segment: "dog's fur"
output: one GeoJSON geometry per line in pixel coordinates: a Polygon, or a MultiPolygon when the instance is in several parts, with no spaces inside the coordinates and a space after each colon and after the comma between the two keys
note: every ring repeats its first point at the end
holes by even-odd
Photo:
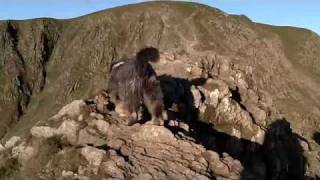
{"type": "Polygon", "coordinates": [[[148,62],[155,62],[159,61],[159,51],[155,48],[149,47],[140,50],[135,56],[126,59],[122,59],[116,62],[111,65],[111,75],[109,81],[108,89],[111,97],[116,105],[116,109],[123,109],[127,112],[123,112],[119,115],[129,115],[129,120],[128,124],[131,125],[137,122],[139,118],[138,116],[141,105],[145,105],[152,117],[152,123],[162,125],[165,118],[163,116],[164,112],[163,103],[163,97],[159,81],[154,70],[148,62]]]}

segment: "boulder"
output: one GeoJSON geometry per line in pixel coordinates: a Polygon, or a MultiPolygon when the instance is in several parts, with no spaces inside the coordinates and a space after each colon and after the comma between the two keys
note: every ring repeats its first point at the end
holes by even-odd
{"type": "Polygon", "coordinates": [[[49,138],[54,136],[58,134],[58,133],[57,129],[46,126],[36,126],[32,128],[31,128],[30,132],[32,136],[39,138],[49,138]]]}
{"type": "Polygon", "coordinates": [[[60,134],[71,144],[76,144],[78,139],[78,132],[80,128],[79,124],[76,121],[72,120],[66,120],[65,122],[64,120],[57,130],[58,134],[60,134]]]}
{"type": "Polygon", "coordinates": [[[21,143],[21,138],[18,136],[14,136],[12,137],[5,143],[4,147],[7,149],[11,148],[18,144],[20,141],[21,143]]]}
{"type": "Polygon", "coordinates": [[[77,120],[80,115],[84,116],[88,116],[89,112],[89,110],[86,104],[83,100],[76,100],[72,102],[63,107],[58,113],[57,115],[61,117],[63,116],[67,116],[74,119],[75,120],[77,120]]]}
{"type": "Polygon", "coordinates": [[[101,137],[97,134],[95,134],[88,132],[89,128],[84,128],[86,129],[82,129],[79,131],[78,140],[77,144],[82,145],[89,144],[95,146],[100,146],[106,144],[106,141],[101,137]]]}

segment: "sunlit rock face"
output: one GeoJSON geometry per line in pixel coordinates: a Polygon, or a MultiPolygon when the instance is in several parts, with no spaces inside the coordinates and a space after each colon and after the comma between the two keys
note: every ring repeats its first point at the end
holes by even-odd
{"type": "Polygon", "coordinates": [[[112,9],[70,20],[41,19],[21,21],[0,21],[0,138],[0,179],[132,179],[271,179],[276,177],[280,179],[300,179],[319,176],[319,121],[320,116],[319,69],[320,41],[318,35],[307,30],[288,27],[277,27],[253,23],[244,16],[229,15],[213,8],[193,3],[175,2],[149,2],[112,9]],[[143,121],[132,126],[125,126],[127,119],[118,115],[110,101],[107,92],[101,90],[106,88],[111,62],[133,54],[144,46],[154,46],[160,49],[160,62],[152,65],[158,75],[169,119],[164,126],[155,126],[143,121]]]}

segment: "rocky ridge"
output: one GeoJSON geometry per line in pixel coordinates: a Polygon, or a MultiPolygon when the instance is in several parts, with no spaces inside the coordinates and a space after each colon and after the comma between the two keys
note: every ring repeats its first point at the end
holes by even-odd
{"type": "Polygon", "coordinates": [[[244,16],[235,16],[226,14],[217,9],[193,3],[173,2],[151,2],[117,8],[70,20],[39,19],[27,21],[0,21],[0,126],[2,139],[0,172],[7,178],[18,179],[25,176],[38,179],[63,178],[122,178],[139,177],[143,179],[159,177],[163,179],[173,178],[262,179],[300,177],[319,178],[319,140],[318,136],[320,111],[319,100],[318,63],[320,41],[317,35],[307,30],[297,28],[268,26],[252,22],[244,16]],[[158,47],[162,53],[160,63],[154,65],[160,79],[171,121],[164,128],[141,123],[131,127],[123,126],[124,119],[118,118],[115,112],[105,112],[104,107],[107,97],[104,92],[90,100],[89,98],[105,87],[108,77],[109,63],[123,56],[130,54],[147,45],[158,47]],[[125,159],[120,167],[111,157],[125,159]],[[121,154],[121,148],[128,150],[127,155],[121,154]],[[74,157],[70,164],[65,164],[65,160],[74,157]],[[175,153],[166,154],[166,147],[175,153]],[[174,177],[171,167],[179,173],[174,177]],[[93,159],[86,154],[91,154],[99,159],[93,159]],[[157,142],[162,139],[171,141],[157,142]],[[169,156],[176,153],[176,158],[169,156]],[[221,167],[221,172],[214,172],[221,167]],[[151,164],[145,168],[144,163],[151,164]],[[213,160],[206,155],[214,156],[213,160]],[[152,165],[151,160],[158,162],[152,165]]]}
{"type": "MultiPolygon", "coordinates": [[[[126,119],[120,118],[114,110],[114,105],[110,101],[107,92],[103,91],[92,98],[85,100],[76,100],[60,109],[57,114],[48,119],[33,126],[26,137],[13,136],[2,146],[0,155],[2,164],[1,168],[2,178],[13,179],[27,178],[32,179],[261,179],[278,178],[289,179],[295,177],[306,179],[317,176],[318,172],[317,167],[318,162],[310,162],[317,159],[319,152],[311,151],[308,141],[293,132],[290,127],[290,123],[283,119],[268,121],[266,111],[271,111],[266,104],[265,110],[260,109],[257,105],[251,104],[251,109],[257,111],[248,110],[237,100],[236,95],[225,80],[210,77],[197,79],[198,75],[203,74],[207,70],[186,63],[176,66],[183,69],[174,72],[185,73],[185,79],[172,71],[168,77],[168,69],[162,69],[163,63],[170,67],[170,63],[180,63],[182,57],[178,56],[173,60],[169,54],[162,54],[160,62],[154,66],[158,74],[165,97],[165,102],[168,110],[169,120],[164,126],[157,126],[142,122],[131,126],[126,126],[126,119]],[[173,100],[173,104],[167,105],[168,99],[173,100]],[[309,162],[305,154],[309,154],[309,162]]],[[[237,82],[245,83],[238,74],[237,82]]],[[[218,74],[227,72],[220,70],[218,74]]],[[[184,62],[190,62],[184,58],[184,62]]],[[[207,57],[204,62],[208,61],[207,57]]]]}
{"type": "MultiPolygon", "coordinates": [[[[100,114],[93,111],[92,104],[88,105],[82,100],[76,100],[62,108],[57,115],[53,116],[44,124],[40,124],[31,128],[29,137],[22,138],[15,136],[9,139],[1,149],[1,179],[8,179],[130,179],[213,179],[240,179],[240,177],[254,176],[263,178],[267,177],[267,169],[261,166],[260,172],[248,171],[246,175],[242,174],[244,168],[240,161],[225,153],[220,155],[198,143],[188,134],[193,134],[193,129],[175,132],[168,129],[181,126],[181,122],[177,124],[171,123],[170,128],[145,124],[137,124],[133,126],[125,126],[117,118],[113,119],[113,116],[100,114]]],[[[214,146],[214,139],[209,145],[214,146]]]]}

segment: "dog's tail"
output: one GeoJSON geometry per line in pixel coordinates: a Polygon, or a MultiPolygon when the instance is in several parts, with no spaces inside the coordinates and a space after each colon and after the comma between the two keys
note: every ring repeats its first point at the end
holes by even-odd
{"type": "Polygon", "coordinates": [[[151,70],[152,71],[154,71],[149,68],[151,67],[149,63],[147,62],[155,62],[159,61],[159,57],[160,57],[158,49],[153,47],[147,47],[140,50],[140,51],[136,53],[136,58],[135,65],[137,70],[139,74],[139,75],[144,76],[151,70]]]}
{"type": "Polygon", "coordinates": [[[153,62],[157,62],[159,59],[159,52],[157,48],[151,47],[147,47],[142,49],[136,54],[137,59],[140,63],[149,62],[147,61],[153,62]]]}

